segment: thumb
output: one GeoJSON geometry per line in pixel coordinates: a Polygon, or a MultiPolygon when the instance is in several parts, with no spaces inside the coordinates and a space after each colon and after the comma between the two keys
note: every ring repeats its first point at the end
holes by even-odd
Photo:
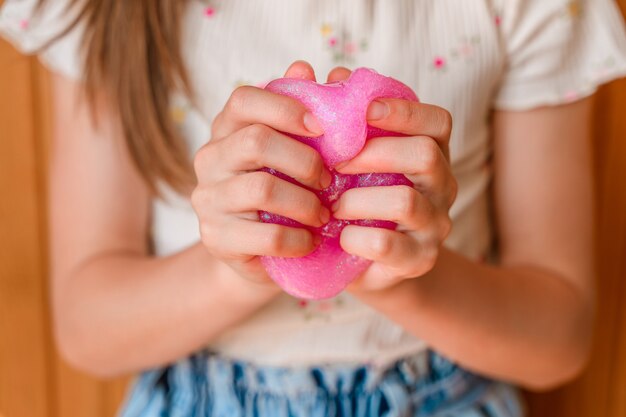
{"type": "Polygon", "coordinates": [[[316,81],[315,73],[311,65],[307,61],[299,60],[292,63],[287,70],[284,76],[286,78],[295,78],[316,81]]]}

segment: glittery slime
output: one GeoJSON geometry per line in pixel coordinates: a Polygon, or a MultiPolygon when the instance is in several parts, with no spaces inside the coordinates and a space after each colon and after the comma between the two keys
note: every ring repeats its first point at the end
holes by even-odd
{"type": "MultiPolygon", "coordinates": [[[[305,105],[323,126],[324,135],[314,138],[289,135],[317,150],[332,174],[332,184],[324,190],[309,189],[317,194],[323,205],[329,208],[346,190],[357,187],[400,185],[412,185],[403,174],[383,173],[373,173],[354,175],[343,175],[332,169],[339,163],[354,158],[363,148],[367,139],[374,137],[402,135],[369,126],[366,121],[366,113],[370,102],[377,98],[396,98],[418,101],[416,96],[410,88],[395,79],[381,75],[371,69],[360,68],[355,70],[347,80],[335,83],[321,84],[308,80],[283,78],[272,81],[264,88],[269,91],[297,99],[305,105]]],[[[261,221],[295,227],[305,228],[321,237],[321,243],[311,254],[298,258],[262,257],[261,260],[270,277],[289,294],[304,299],[321,299],[335,296],[370,266],[371,261],[347,253],[340,247],[339,238],[342,229],[348,224],[395,229],[396,224],[388,221],[370,220],[340,220],[332,217],[324,227],[315,228],[307,226],[288,218],[267,212],[259,212],[261,221]]],[[[296,180],[272,169],[265,170],[292,183],[299,184],[296,180]]]]}

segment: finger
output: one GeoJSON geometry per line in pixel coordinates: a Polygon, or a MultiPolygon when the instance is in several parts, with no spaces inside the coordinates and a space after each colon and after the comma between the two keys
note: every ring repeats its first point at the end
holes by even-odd
{"type": "Polygon", "coordinates": [[[348,69],[344,67],[339,66],[332,69],[329,73],[327,77],[327,83],[331,83],[341,81],[347,79],[351,75],[351,71],[348,69]]]}
{"type": "Polygon", "coordinates": [[[331,180],[331,176],[324,164],[319,153],[311,147],[276,131],[263,124],[254,124],[244,128],[224,139],[210,142],[198,151],[194,160],[196,174],[200,183],[204,183],[220,181],[235,173],[245,171],[251,171],[266,167],[274,169],[295,179],[305,185],[318,189],[329,187],[331,180]]]}
{"type": "Polygon", "coordinates": [[[368,124],[386,130],[413,136],[428,136],[434,138],[442,149],[447,158],[449,157],[448,144],[452,128],[452,118],[449,112],[439,106],[399,99],[387,98],[383,98],[372,101],[368,109],[368,124]]]}
{"type": "Polygon", "coordinates": [[[415,137],[385,137],[373,138],[367,141],[362,151],[354,158],[344,165],[340,165],[336,168],[341,174],[376,173],[401,173],[414,183],[415,188],[431,199],[438,206],[448,208],[452,203],[456,195],[456,183],[450,165],[444,155],[442,150],[432,138],[423,136],[415,137]]]}
{"type": "Polygon", "coordinates": [[[336,219],[352,220],[367,219],[392,221],[411,231],[432,230],[438,225],[440,214],[427,198],[411,187],[401,185],[399,186],[390,186],[355,188],[345,191],[333,207],[333,214],[336,219]]]}
{"type": "Polygon", "coordinates": [[[313,68],[308,62],[301,60],[297,60],[290,65],[285,73],[284,78],[290,78],[305,79],[307,80],[316,81],[315,73],[313,68]]]}
{"type": "Polygon", "coordinates": [[[288,182],[266,172],[259,171],[242,175],[235,176],[219,184],[212,192],[216,194],[213,200],[219,200],[217,203],[223,211],[231,213],[242,213],[259,210],[283,216],[313,227],[319,227],[328,222],[330,215],[330,211],[322,205],[318,197],[313,193],[297,185],[288,182]]]}
{"type": "Polygon", "coordinates": [[[280,131],[302,136],[315,137],[321,135],[323,131],[320,124],[304,105],[295,99],[252,86],[241,86],[233,91],[223,110],[215,119],[212,126],[212,138],[223,138],[246,126],[257,123],[264,124],[280,131]]]}
{"type": "Polygon", "coordinates": [[[357,281],[356,285],[372,289],[385,287],[401,278],[408,278],[420,276],[429,271],[434,266],[438,253],[438,245],[421,245],[404,233],[385,229],[349,225],[344,228],[340,237],[340,245],[348,253],[373,261],[373,263],[357,281]]]}
{"type": "Polygon", "coordinates": [[[248,256],[263,256],[296,257],[304,256],[312,252],[315,247],[312,234],[304,229],[293,228],[275,224],[263,223],[249,220],[232,218],[220,227],[219,236],[219,255],[225,258],[236,259],[248,256]]]}
{"type": "Polygon", "coordinates": [[[351,291],[357,291],[361,290],[370,291],[382,290],[393,286],[402,280],[420,277],[430,271],[434,265],[428,260],[423,262],[416,262],[411,271],[407,272],[402,271],[393,266],[385,265],[381,263],[372,263],[358,279],[352,282],[348,288],[351,291]]]}
{"type": "Polygon", "coordinates": [[[422,245],[408,235],[397,231],[378,228],[350,225],[344,228],[340,236],[340,245],[348,253],[368,259],[390,268],[392,275],[406,277],[419,275],[422,270],[432,266],[437,256],[438,247],[434,245],[422,245]]]}

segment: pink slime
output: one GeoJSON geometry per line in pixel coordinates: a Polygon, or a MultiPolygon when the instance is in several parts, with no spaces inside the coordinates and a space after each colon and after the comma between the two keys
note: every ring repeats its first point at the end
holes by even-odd
{"type": "MultiPolygon", "coordinates": [[[[295,139],[315,148],[321,155],[332,176],[331,186],[321,191],[309,189],[317,194],[323,205],[329,208],[346,190],[357,187],[400,185],[413,185],[403,174],[375,173],[352,175],[343,175],[332,169],[339,163],[353,158],[362,150],[367,139],[374,137],[403,135],[375,128],[366,124],[366,113],[370,102],[377,98],[396,98],[419,101],[411,89],[397,80],[379,74],[373,70],[365,68],[357,68],[346,81],[321,85],[309,80],[283,78],[271,82],[264,88],[272,92],[295,98],[304,104],[323,126],[324,135],[314,138],[289,135],[295,139]]],[[[388,221],[370,220],[347,221],[331,218],[330,222],[319,228],[309,227],[285,217],[266,212],[259,212],[261,221],[295,227],[305,228],[322,237],[320,245],[309,255],[298,258],[262,257],[262,262],[270,277],[289,294],[304,299],[321,299],[335,296],[370,266],[371,261],[347,253],[339,246],[340,231],[348,224],[395,229],[396,224],[388,221]]],[[[288,181],[298,184],[296,180],[272,169],[265,170],[288,181]]]]}

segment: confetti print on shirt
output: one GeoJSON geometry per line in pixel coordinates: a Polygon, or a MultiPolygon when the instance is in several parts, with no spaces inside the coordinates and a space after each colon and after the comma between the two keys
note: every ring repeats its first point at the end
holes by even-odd
{"type": "Polygon", "coordinates": [[[214,18],[217,12],[217,7],[211,2],[207,1],[203,1],[204,7],[202,10],[202,13],[205,18],[210,19],[214,18]]]}
{"type": "Polygon", "coordinates": [[[330,321],[332,318],[331,313],[336,310],[344,306],[345,304],[344,296],[341,294],[333,298],[324,300],[308,300],[294,299],[302,314],[302,318],[306,321],[317,320],[323,320],[330,321]]]}
{"type": "Polygon", "coordinates": [[[327,23],[323,23],[320,28],[320,32],[324,46],[331,54],[333,62],[336,64],[353,64],[356,55],[360,52],[367,50],[368,44],[366,39],[362,39],[359,41],[354,40],[352,34],[347,31],[338,31],[334,25],[327,23]]]}
{"type": "Polygon", "coordinates": [[[443,56],[438,55],[433,57],[432,61],[431,68],[438,72],[445,72],[447,69],[448,60],[443,56]]]}
{"type": "Polygon", "coordinates": [[[457,45],[450,50],[450,57],[455,58],[461,59],[465,61],[471,61],[474,56],[478,46],[480,43],[480,35],[475,35],[470,37],[465,37],[460,40],[457,45]]]}

